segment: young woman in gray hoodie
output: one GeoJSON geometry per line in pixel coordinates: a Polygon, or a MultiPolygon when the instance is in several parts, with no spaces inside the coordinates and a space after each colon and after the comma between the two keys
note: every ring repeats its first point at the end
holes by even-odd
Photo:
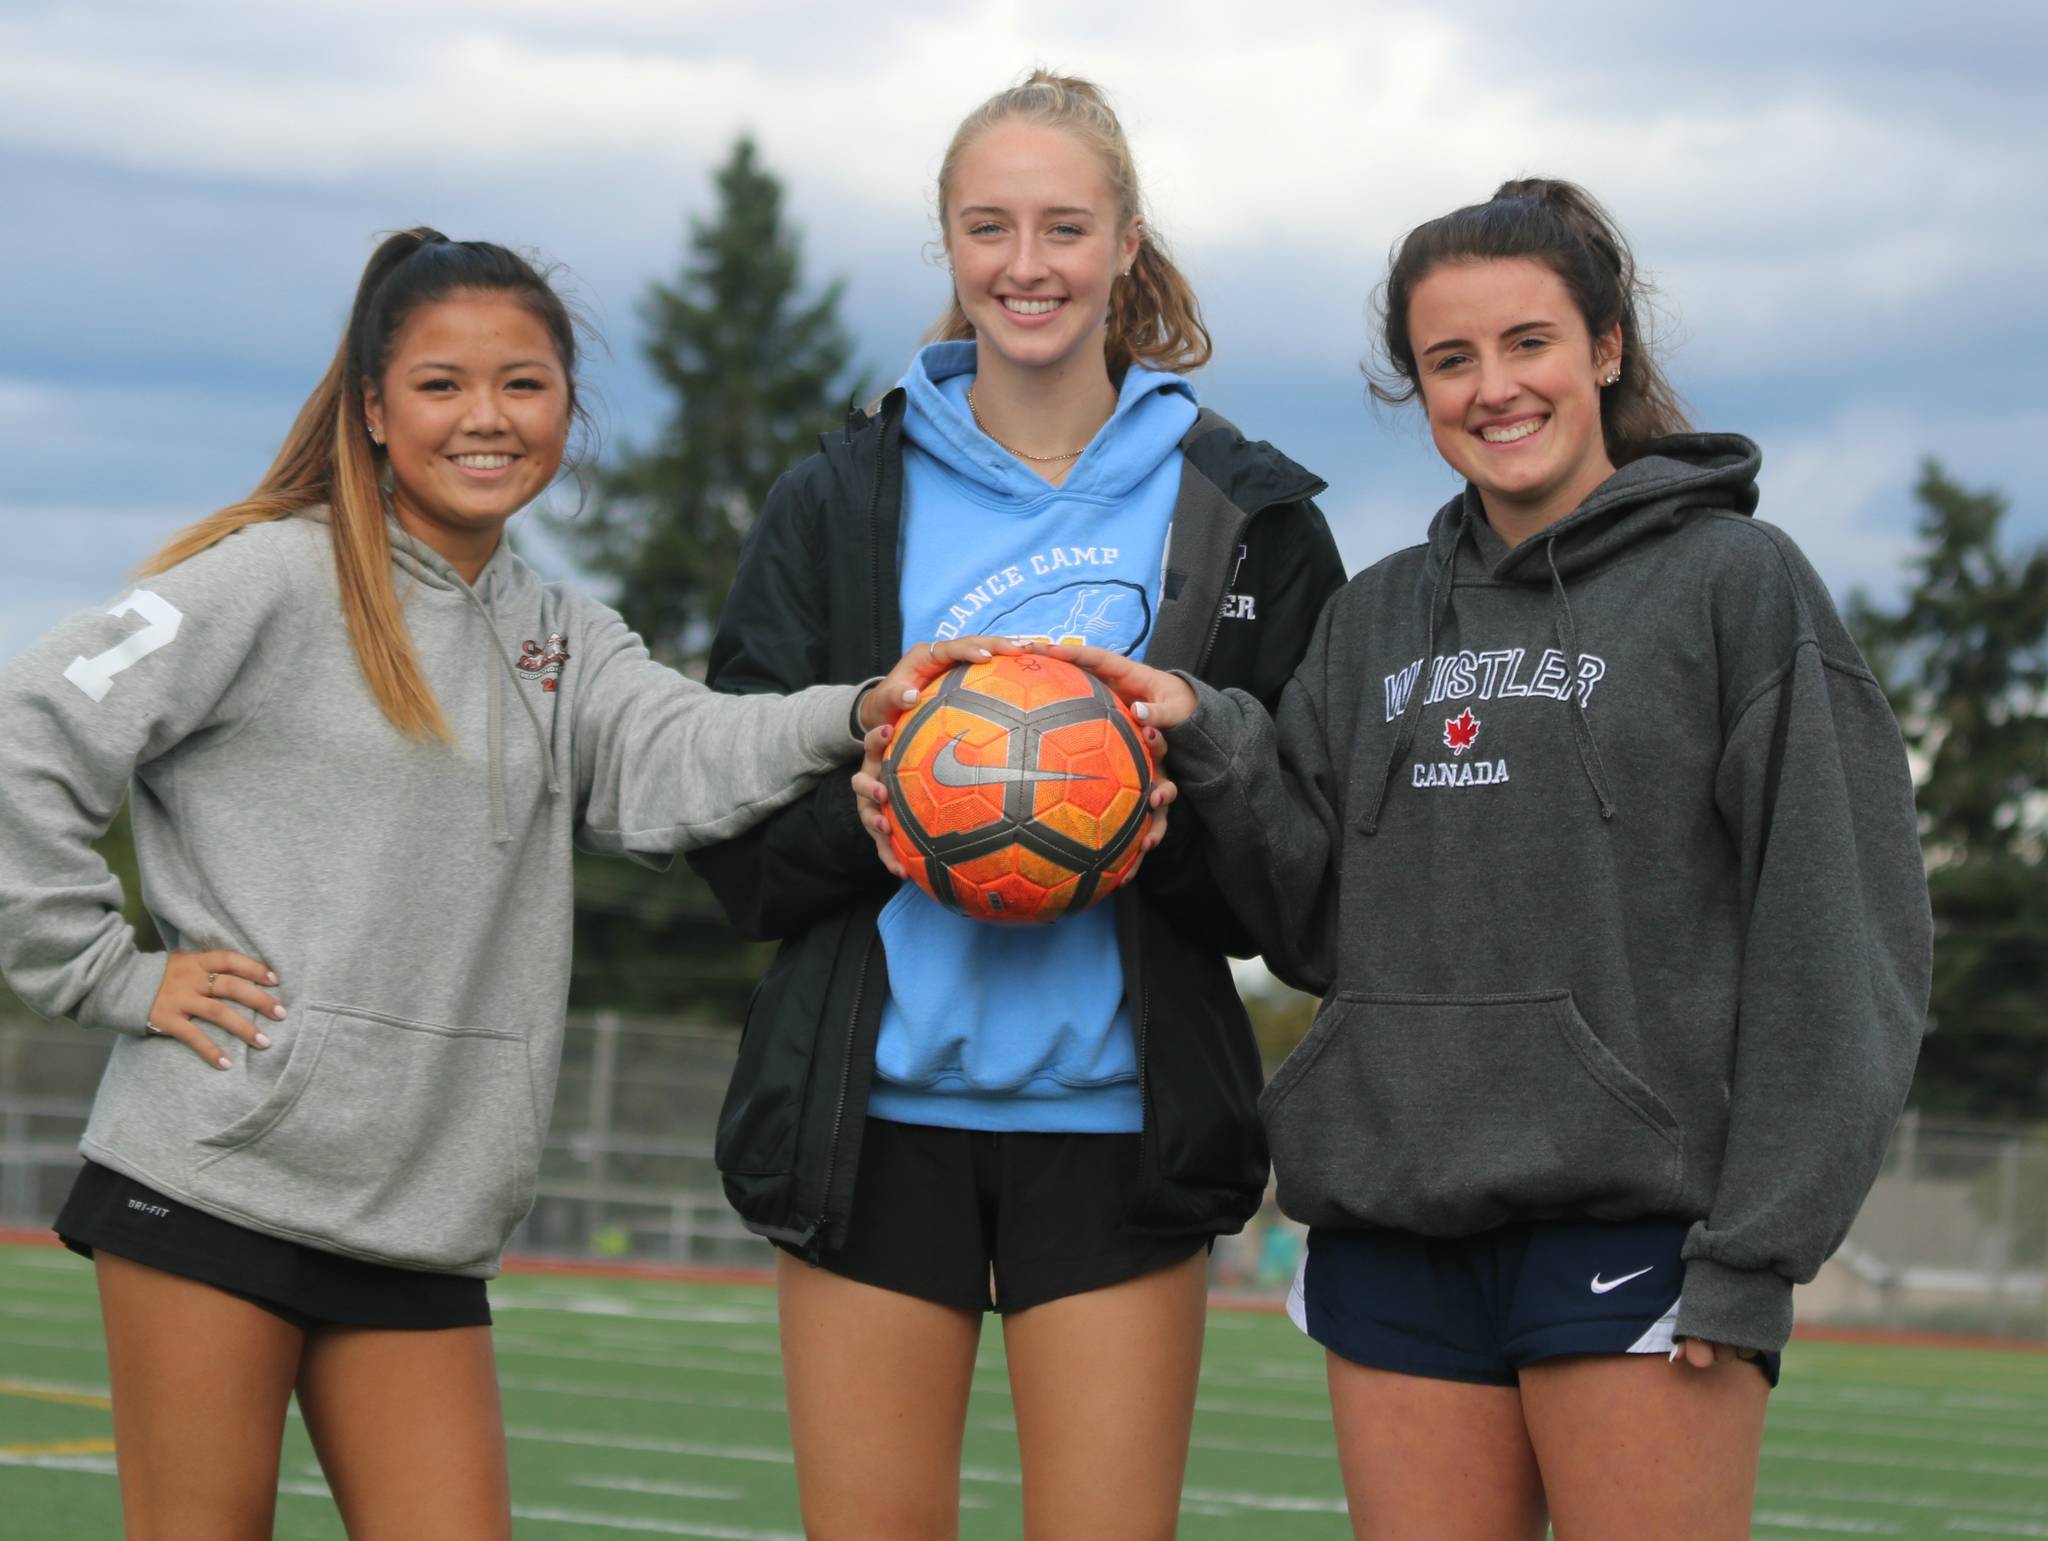
{"type": "Polygon", "coordinates": [[[368,262],[338,354],[255,493],[176,536],[112,606],[73,617],[10,664],[0,685],[0,971],[29,1006],[117,1035],[81,1148],[88,1162],[56,1226],[69,1245],[96,1258],[123,1500],[130,1534],[228,1541],[270,1536],[284,1415],[294,1392],[350,1534],[500,1539],[511,1532],[504,1449],[483,1282],[531,1201],[556,1078],[569,973],[572,844],[664,865],[675,851],[737,834],[858,751],[859,732],[952,663],[989,654],[975,638],[915,651],[875,689],[835,685],[783,696],[722,696],[657,663],[615,612],[533,574],[502,539],[506,521],[555,479],[576,410],[576,337],[563,303],[530,264],[505,248],[416,229],[387,239],[368,262]],[[131,801],[144,898],[169,951],[145,954],[121,916],[121,889],[93,848],[126,795],[131,801]]]}
{"type": "Polygon", "coordinates": [[[1275,971],[1326,998],[1314,1026],[1262,1095],[1282,1209],[1313,1227],[1292,1314],[1323,1346],[1356,1534],[1487,1538],[1684,1536],[1702,1541],[1748,1535],[1766,1395],[1791,1326],[1791,1293],[1840,1243],[1874,1176],[1909,1082],[1924,1021],[1931,931],[1907,759],[1885,696],[1792,539],[1755,518],[1757,449],[1737,435],[1691,434],[1643,339],[1638,282],[1623,238],[1590,197],[1569,184],[1528,179],[1416,229],[1399,248],[1384,293],[1385,398],[1420,399],[1440,453],[1469,483],[1432,521],[1425,542],[1385,558],[1336,595],[1274,717],[1249,698],[1096,654],[1085,657],[1168,732],[1168,765],[1275,971]]]}

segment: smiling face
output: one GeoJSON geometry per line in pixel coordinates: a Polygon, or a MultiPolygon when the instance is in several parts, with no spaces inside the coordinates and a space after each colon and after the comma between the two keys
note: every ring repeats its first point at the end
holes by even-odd
{"type": "Polygon", "coordinates": [[[944,236],[959,304],[979,343],[981,373],[1004,367],[1035,369],[1091,362],[1104,369],[1104,342],[1112,284],[1138,255],[1139,223],[1124,215],[1104,166],[1086,144],[1069,132],[1017,119],[997,123],[961,153],[946,191],[944,236]]]}
{"type": "Polygon", "coordinates": [[[1416,282],[1409,299],[1408,330],[1433,438],[1443,458],[1478,487],[1490,525],[1512,543],[1565,516],[1614,471],[1604,446],[1599,383],[1622,356],[1619,325],[1595,339],[1561,278],[1539,259],[1515,258],[1442,263],[1416,282]]]}
{"type": "Polygon", "coordinates": [[[530,309],[508,294],[471,292],[422,305],[398,329],[379,383],[365,387],[364,409],[373,437],[381,437],[391,462],[393,508],[402,526],[473,580],[495,549],[505,521],[548,487],[563,458],[571,412],[570,385],[547,327],[530,309]]]}

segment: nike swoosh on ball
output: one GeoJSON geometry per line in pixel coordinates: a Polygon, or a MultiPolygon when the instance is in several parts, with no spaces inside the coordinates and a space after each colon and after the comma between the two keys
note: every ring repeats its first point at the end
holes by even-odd
{"type": "Polygon", "coordinates": [[[1091,775],[996,765],[971,764],[961,760],[957,753],[960,737],[946,743],[931,763],[931,776],[939,784],[951,789],[996,784],[1100,779],[1091,775]]]}

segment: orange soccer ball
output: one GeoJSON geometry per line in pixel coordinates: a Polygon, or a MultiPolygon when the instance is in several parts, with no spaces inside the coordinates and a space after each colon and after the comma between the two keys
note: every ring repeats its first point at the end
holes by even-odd
{"type": "Polygon", "coordinates": [[[899,723],[881,773],[889,792],[893,850],[916,882],[942,904],[972,918],[998,922],[1049,922],[1113,893],[1136,866],[1155,771],[1138,725],[1121,699],[1089,672],[1059,659],[1021,653],[958,667],[932,682],[899,723]]]}

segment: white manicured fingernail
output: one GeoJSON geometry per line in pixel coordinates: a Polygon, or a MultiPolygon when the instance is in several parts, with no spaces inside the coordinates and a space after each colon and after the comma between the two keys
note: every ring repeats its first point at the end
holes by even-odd
{"type": "Polygon", "coordinates": [[[286,1009],[281,1005],[275,1005],[269,1009],[269,1015],[275,1020],[283,1020],[286,1015],[286,1009]]]}
{"type": "Polygon", "coordinates": [[[1151,714],[1149,703],[1139,702],[1133,705],[1133,714],[1139,721],[1144,722],[1149,720],[1151,714]]]}
{"type": "Polygon", "coordinates": [[[265,1034],[259,1032],[254,1035],[253,1040],[256,1047],[266,1049],[271,1046],[272,1040],[265,1034]]]}
{"type": "Polygon", "coordinates": [[[279,982],[278,977],[274,972],[266,972],[266,982],[271,985],[275,985],[279,982]]]}
{"type": "Polygon", "coordinates": [[[986,660],[993,657],[992,653],[989,649],[983,648],[977,648],[976,653],[977,658],[986,660]]]}
{"type": "Polygon", "coordinates": [[[217,1068],[225,1071],[232,1068],[231,1062],[227,1057],[223,1056],[215,1061],[217,1068]]]}
{"type": "Polygon", "coordinates": [[[915,705],[919,698],[919,691],[907,688],[902,693],[901,698],[903,705],[915,705]]]}

